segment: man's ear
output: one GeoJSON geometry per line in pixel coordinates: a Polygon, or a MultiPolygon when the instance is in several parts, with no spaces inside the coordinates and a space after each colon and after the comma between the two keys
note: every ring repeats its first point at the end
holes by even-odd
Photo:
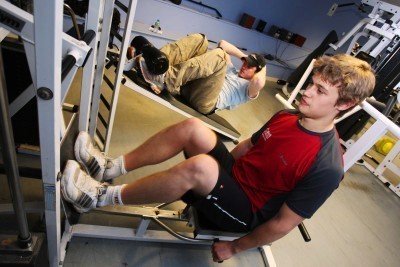
{"type": "Polygon", "coordinates": [[[336,105],[336,108],[340,111],[346,110],[355,106],[356,104],[356,102],[354,101],[347,101],[349,102],[344,102],[336,105]]]}

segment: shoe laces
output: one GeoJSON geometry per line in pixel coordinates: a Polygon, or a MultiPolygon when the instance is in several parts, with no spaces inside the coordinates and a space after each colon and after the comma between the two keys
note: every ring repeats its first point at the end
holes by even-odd
{"type": "Polygon", "coordinates": [[[109,169],[113,167],[114,165],[114,164],[111,159],[112,158],[106,157],[105,156],[106,160],[104,168],[105,166],[105,169],[109,169]]]}
{"type": "Polygon", "coordinates": [[[101,197],[101,196],[106,194],[108,184],[107,183],[104,183],[100,184],[97,188],[97,196],[100,197],[101,197]]]}
{"type": "Polygon", "coordinates": [[[104,159],[104,163],[103,166],[107,169],[111,168],[114,165],[112,161],[112,158],[108,157],[105,153],[99,150],[95,149],[93,153],[93,157],[98,158],[104,159]]]}

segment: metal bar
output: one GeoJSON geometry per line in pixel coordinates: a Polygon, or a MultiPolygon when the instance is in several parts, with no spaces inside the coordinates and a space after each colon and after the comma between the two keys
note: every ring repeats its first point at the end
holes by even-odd
{"type": "Polygon", "coordinates": [[[377,121],[346,151],[343,157],[344,159],[344,170],[345,172],[358,160],[372,147],[381,136],[387,132],[387,128],[385,124],[381,121],[377,121]]]}
{"type": "Polygon", "coordinates": [[[76,62],[76,58],[75,57],[71,55],[67,55],[63,60],[62,65],[61,80],[64,80],[65,78],[74,66],[76,62]]]}
{"type": "Polygon", "coordinates": [[[116,6],[120,8],[120,9],[126,13],[128,13],[128,7],[127,7],[122,3],[120,1],[116,0],[115,3],[116,6]]]}
{"type": "Polygon", "coordinates": [[[208,8],[215,11],[217,14],[217,18],[219,18],[217,19],[222,18],[222,14],[218,11],[219,10],[215,8],[208,5],[206,5],[201,2],[194,1],[192,0],[188,0],[189,2],[202,6],[206,8],[208,8]]]}
{"type": "Polygon", "coordinates": [[[103,5],[103,11],[101,23],[101,31],[100,35],[98,39],[99,43],[97,55],[97,66],[94,75],[93,92],[92,96],[90,116],[89,123],[89,133],[92,137],[94,139],[97,121],[97,114],[99,110],[99,101],[101,92],[101,88],[106,62],[106,52],[108,47],[109,39],[109,35],[111,26],[111,22],[113,11],[114,1],[113,0],[109,1],[105,1],[103,5]]]}
{"type": "Polygon", "coordinates": [[[150,223],[150,219],[141,219],[141,220],[137,229],[136,230],[136,235],[140,237],[143,237],[148,228],[148,227],[150,223]]]}
{"type": "Polygon", "coordinates": [[[77,37],[78,40],[82,39],[81,38],[80,31],[77,22],[75,13],[68,4],[64,4],[64,11],[68,13],[70,16],[72,20],[73,24],[77,37]]]}
{"type": "Polygon", "coordinates": [[[264,261],[265,266],[270,267],[275,267],[277,266],[271,250],[271,246],[269,245],[264,245],[266,246],[259,247],[260,251],[261,254],[264,261]]]}
{"type": "Polygon", "coordinates": [[[18,226],[18,240],[23,249],[30,247],[32,241],[32,237],[29,231],[27,219],[25,211],[24,203],[18,169],[18,164],[16,154],[11,121],[8,109],[8,104],[7,89],[5,80],[2,53],[0,53],[0,114],[1,112],[0,121],[1,128],[0,133],[3,158],[12,200],[15,214],[18,226]]]}
{"type": "Polygon", "coordinates": [[[311,241],[311,237],[308,232],[303,222],[298,225],[298,229],[299,229],[303,238],[305,242],[307,242],[311,241]]]}
{"type": "Polygon", "coordinates": [[[120,55],[120,59],[117,67],[116,76],[114,82],[114,86],[113,95],[111,101],[111,107],[109,116],[108,121],[108,125],[106,133],[104,148],[104,152],[107,152],[109,148],[116,110],[121,83],[122,78],[123,68],[125,64],[126,54],[128,47],[130,44],[130,36],[137,4],[137,0],[133,0],[129,2],[128,11],[125,21],[125,30],[122,43],[120,55]]]}
{"type": "Polygon", "coordinates": [[[107,109],[108,110],[110,110],[110,105],[105,98],[103,94],[101,94],[100,97],[101,100],[107,109]]]}
{"type": "Polygon", "coordinates": [[[103,79],[109,87],[112,91],[114,87],[114,86],[110,79],[105,75],[104,74],[103,79]]]}
{"type": "Polygon", "coordinates": [[[107,122],[106,121],[101,114],[102,113],[98,113],[98,117],[101,122],[103,125],[103,126],[107,127],[107,122]]]}
{"type": "Polygon", "coordinates": [[[293,90],[289,99],[288,98],[288,103],[291,104],[292,104],[296,97],[299,92],[306,81],[311,72],[312,72],[314,63],[316,60],[317,59],[313,59],[310,63],[305,72],[296,86],[293,90]]]}
{"type": "Polygon", "coordinates": [[[181,219],[179,211],[171,210],[158,209],[157,207],[137,206],[130,206],[108,206],[94,209],[93,212],[99,213],[110,214],[121,216],[136,217],[144,218],[151,217],[155,217],[161,219],[176,221],[188,221],[185,219],[181,219]]]}
{"type": "Polygon", "coordinates": [[[95,76],[95,72],[96,64],[98,57],[98,48],[99,34],[98,32],[100,28],[99,23],[103,10],[103,1],[89,1],[89,6],[86,23],[85,22],[86,31],[92,31],[96,33],[95,38],[88,43],[92,50],[83,69],[82,73],[81,92],[80,106],[79,119],[79,131],[88,131],[89,125],[90,110],[92,106],[92,98],[95,76]]]}
{"type": "Polygon", "coordinates": [[[96,130],[96,134],[102,143],[104,144],[105,140],[103,136],[97,128],[96,130]]]}
{"type": "Polygon", "coordinates": [[[336,50],[342,46],[355,34],[365,25],[366,25],[372,21],[372,19],[370,18],[365,18],[361,20],[342,38],[337,44],[330,44],[331,47],[335,50],[336,50]]]}
{"type": "Polygon", "coordinates": [[[0,8],[1,14],[2,20],[1,18],[0,26],[5,28],[7,30],[21,36],[22,40],[23,40],[32,44],[34,43],[34,35],[33,20],[33,16],[27,12],[4,0],[0,0],[0,8]]]}
{"type": "Polygon", "coordinates": [[[112,35],[116,37],[121,43],[123,39],[123,38],[119,33],[119,32],[113,29],[110,30],[110,31],[112,35]]]}
{"type": "Polygon", "coordinates": [[[72,234],[73,236],[95,238],[119,239],[120,240],[132,240],[152,242],[177,243],[181,244],[210,245],[209,241],[205,243],[201,242],[195,242],[197,243],[183,241],[177,238],[173,238],[170,234],[165,231],[153,230],[147,230],[145,235],[142,237],[136,235],[134,229],[130,228],[115,227],[105,226],[89,225],[85,224],[77,224],[73,226],[72,234]]]}
{"type": "Polygon", "coordinates": [[[214,241],[211,239],[212,240],[206,239],[200,239],[188,237],[184,235],[178,233],[173,230],[161,221],[154,217],[148,217],[150,218],[159,225],[165,230],[173,236],[181,240],[193,243],[198,243],[207,244],[211,245],[214,241]]]}
{"type": "Polygon", "coordinates": [[[62,117],[61,110],[61,67],[62,49],[63,1],[43,0],[34,2],[34,12],[35,16],[34,23],[35,57],[36,77],[36,89],[47,91],[49,97],[45,98],[37,97],[39,122],[39,127],[41,150],[41,159],[45,205],[45,212],[48,246],[49,266],[59,266],[60,262],[60,236],[61,232],[60,201],[61,197],[60,190],[60,183],[57,178],[60,171],[60,118],[62,117]]]}
{"type": "Polygon", "coordinates": [[[10,115],[11,117],[15,115],[18,111],[26,105],[32,98],[36,96],[35,90],[34,89],[33,84],[31,84],[16,98],[14,100],[10,105],[9,108],[10,115]]]}

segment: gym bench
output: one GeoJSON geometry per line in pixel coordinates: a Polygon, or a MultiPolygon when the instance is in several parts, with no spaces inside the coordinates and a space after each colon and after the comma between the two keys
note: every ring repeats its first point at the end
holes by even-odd
{"type": "MultiPolygon", "coordinates": [[[[211,129],[220,134],[232,140],[235,144],[239,143],[237,139],[242,135],[227,121],[214,112],[206,115],[199,112],[193,108],[180,96],[173,96],[166,90],[164,90],[158,95],[154,93],[146,82],[139,76],[135,70],[123,71],[122,84],[144,96],[188,118],[194,117],[198,118],[211,129]]],[[[119,54],[114,53],[109,51],[107,55],[109,60],[106,66],[107,70],[118,64],[119,54]]]]}

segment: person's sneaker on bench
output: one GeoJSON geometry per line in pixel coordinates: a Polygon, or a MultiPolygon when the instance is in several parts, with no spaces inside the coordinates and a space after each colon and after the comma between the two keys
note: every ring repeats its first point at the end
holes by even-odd
{"type": "Polygon", "coordinates": [[[107,184],[98,182],[92,178],[82,170],[77,162],[73,160],[68,160],[61,179],[61,192],[65,200],[73,204],[74,208],[80,213],[87,212],[99,206],[100,206],[100,202],[104,199],[107,189],[107,184]]]}
{"type": "Polygon", "coordinates": [[[78,136],[75,143],[74,148],[75,156],[77,160],[83,167],[88,174],[96,180],[100,182],[109,180],[121,175],[126,174],[123,164],[123,156],[113,159],[106,156],[97,148],[93,144],[90,136],[86,131],[81,131],[78,136]]]}

